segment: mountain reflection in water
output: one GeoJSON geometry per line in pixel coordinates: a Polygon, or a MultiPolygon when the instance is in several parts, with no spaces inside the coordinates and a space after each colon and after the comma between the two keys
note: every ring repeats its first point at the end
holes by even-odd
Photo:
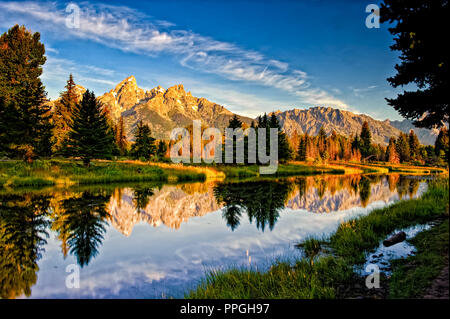
{"type": "MultiPolygon", "coordinates": [[[[209,183],[197,183],[177,185],[149,185],[141,184],[131,187],[101,187],[81,189],[42,191],[32,191],[25,193],[0,193],[0,298],[31,297],[31,287],[38,284],[39,260],[45,265],[51,261],[56,265],[71,258],[81,267],[89,269],[93,260],[102,255],[101,248],[107,241],[114,241],[125,247],[127,238],[132,237],[133,229],[140,224],[148,224],[159,229],[163,226],[173,232],[161,234],[159,240],[166,241],[175,240],[177,231],[182,233],[184,223],[198,228],[201,234],[194,235],[206,241],[219,232],[225,237],[237,232],[242,224],[251,225],[268,241],[273,240],[268,234],[275,230],[280,219],[300,211],[315,213],[336,213],[358,207],[363,208],[375,202],[391,203],[396,200],[416,196],[424,178],[395,175],[382,176],[374,175],[325,176],[301,177],[275,180],[209,183]],[[220,214],[222,221],[228,229],[228,234],[221,229],[210,232],[215,226],[210,223],[217,220],[205,218],[212,213],[220,214]],[[122,239],[115,237],[113,229],[124,235],[122,239]],[[51,252],[46,255],[47,247],[51,252]],[[59,251],[59,258],[55,246],[59,251]]],[[[199,259],[202,263],[217,259],[212,251],[203,251],[200,258],[197,253],[185,253],[193,250],[189,248],[178,247],[178,257],[171,262],[175,272],[184,267],[188,273],[195,260],[199,259]]],[[[152,282],[164,277],[173,278],[170,282],[174,287],[180,278],[175,274],[158,271],[154,271],[152,282]]],[[[195,245],[193,235],[186,235],[183,239],[186,246],[195,245]]],[[[229,256],[220,256],[220,262],[233,261],[234,256],[231,252],[229,256]]],[[[126,258],[127,249],[118,250],[116,258],[126,258]]],[[[283,245],[292,244],[292,238],[283,239],[283,245]]],[[[44,274],[50,274],[52,270],[44,266],[44,274]]],[[[46,295],[43,287],[41,296],[56,296],[52,294],[46,295]]],[[[147,228],[145,232],[150,237],[152,230],[147,228]]],[[[141,295],[132,294],[124,296],[137,297],[141,295]]],[[[191,270],[197,276],[201,276],[197,271],[191,270]]],[[[108,291],[107,297],[115,294],[108,291]]],[[[145,236],[141,230],[138,236],[145,236]]]]}

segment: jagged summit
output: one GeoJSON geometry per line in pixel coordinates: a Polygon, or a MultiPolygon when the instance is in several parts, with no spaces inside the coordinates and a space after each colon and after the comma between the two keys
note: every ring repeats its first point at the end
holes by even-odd
{"type": "MultiPolygon", "coordinates": [[[[165,89],[160,85],[148,91],[145,91],[139,87],[134,76],[129,76],[118,84],[114,89],[98,98],[103,103],[109,114],[116,120],[123,116],[129,139],[133,137],[132,133],[137,123],[141,120],[150,126],[154,135],[158,138],[168,138],[172,129],[176,127],[184,127],[192,124],[192,120],[201,120],[205,125],[223,128],[227,125],[230,119],[234,114],[222,106],[203,98],[199,98],[192,96],[191,92],[186,92],[183,84],[178,84],[165,89]]],[[[246,123],[251,123],[251,119],[246,117],[240,116],[241,120],[246,123]]]]}

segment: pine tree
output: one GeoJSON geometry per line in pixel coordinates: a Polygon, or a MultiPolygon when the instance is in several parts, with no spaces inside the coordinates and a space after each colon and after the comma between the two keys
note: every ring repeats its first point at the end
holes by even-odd
{"type": "Polygon", "coordinates": [[[450,112],[448,99],[450,55],[448,49],[444,49],[442,42],[446,42],[445,37],[441,32],[447,28],[447,23],[450,7],[449,1],[437,1],[433,0],[411,1],[385,0],[381,6],[380,21],[391,23],[389,31],[394,37],[394,44],[389,48],[400,52],[400,63],[395,66],[397,73],[387,81],[394,87],[410,85],[417,86],[418,90],[405,91],[392,99],[387,99],[389,105],[395,108],[402,116],[415,121],[414,124],[419,127],[431,128],[435,125],[441,126],[442,121],[448,122],[450,112]]]}
{"type": "Polygon", "coordinates": [[[232,118],[230,120],[228,126],[228,128],[234,128],[232,129],[242,128],[242,120],[241,122],[235,113],[232,118]]]}
{"type": "MultiPolygon", "coordinates": [[[[282,129],[276,116],[273,112],[270,118],[268,128],[277,128],[278,130],[278,160],[283,162],[291,160],[293,155],[287,137],[285,133],[282,129]]],[[[268,140],[270,146],[270,134],[267,134],[268,140]]]]}
{"type": "Polygon", "coordinates": [[[319,154],[320,157],[322,158],[326,150],[327,140],[327,136],[324,128],[322,127],[321,127],[317,136],[317,146],[319,154]]]}
{"type": "Polygon", "coordinates": [[[444,158],[441,158],[447,163],[449,163],[449,133],[448,129],[444,126],[445,127],[442,127],[437,138],[435,142],[435,149],[434,149],[436,156],[442,157],[442,154],[444,154],[444,158]]]}
{"type": "Polygon", "coordinates": [[[352,139],[351,146],[352,150],[360,150],[361,144],[361,142],[358,135],[359,134],[355,134],[354,138],[352,139]]]}
{"type": "Polygon", "coordinates": [[[0,95],[4,100],[4,106],[0,113],[0,143],[3,149],[11,157],[22,157],[28,161],[37,156],[50,156],[48,148],[51,144],[49,140],[51,128],[50,119],[50,107],[45,105],[46,97],[45,89],[40,79],[42,72],[42,66],[46,61],[44,45],[40,41],[40,34],[30,32],[23,26],[16,25],[0,36],[0,95]],[[8,115],[3,109],[8,107],[8,115]]]}
{"type": "Polygon", "coordinates": [[[391,137],[389,141],[389,144],[386,150],[386,161],[387,161],[391,163],[400,163],[400,159],[396,149],[396,142],[394,137],[391,137]]]}
{"type": "Polygon", "coordinates": [[[408,162],[410,159],[410,151],[409,146],[408,135],[404,133],[400,133],[400,135],[397,140],[396,143],[396,150],[399,156],[400,160],[400,162],[408,162]]]}
{"type": "Polygon", "coordinates": [[[87,90],[84,94],[82,99],[75,107],[73,113],[73,121],[70,126],[69,139],[70,146],[73,151],[72,155],[82,157],[84,165],[89,166],[91,159],[106,159],[111,158],[114,139],[112,129],[109,125],[106,116],[102,110],[102,104],[96,100],[94,93],[87,90]]]}
{"type": "Polygon", "coordinates": [[[362,126],[360,137],[360,145],[361,157],[366,158],[373,154],[372,143],[371,138],[372,138],[369,126],[367,121],[365,121],[362,126]]]}
{"type": "Polygon", "coordinates": [[[69,78],[65,87],[67,89],[60,93],[60,100],[56,102],[54,108],[52,116],[53,126],[54,124],[53,131],[54,152],[59,154],[66,155],[69,151],[66,149],[67,145],[68,134],[70,130],[70,126],[72,122],[72,113],[75,106],[77,102],[76,85],[73,79],[72,73],[69,78]]]}
{"type": "Polygon", "coordinates": [[[138,124],[136,129],[135,136],[135,142],[132,146],[131,150],[131,154],[135,159],[142,158],[149,160],[154,155],[156,151],[155,140],[151,135],[151,129],[147,124],[143,124],[142,119],[138,124]]]}
{"type": "Polygon", "coordinates": [[[420,153],[420,143],[418,138],[414,131],[415,130],[410,130],[409,136],[408,139],[410,151],[410,156],[412,160],[418,160],[421,158],[420,153]]]}
{"type": "Polygon", "coordinates": [[[159,159],[162,159],[166,156],[167,148],[168,150],[166,142],[162,140],[160,140],[158,144],[158,147],[156,153],[159,159]]]}
{"type": "Polygon", "coordinates": [[[306,161],[307,155],[307,145],[308,137],[306,133],[305,135],[300,138],[297,157],[299,161],[306,161]]]}
{"type": "Polygon", "coordinates": [[[128,143],[125,131],[124,125],[124,121],[123,116],[120,116],[120,118],[115,130],[115,141],[118,148],[121,156],[124,156],[127,152],[128,143]]]}

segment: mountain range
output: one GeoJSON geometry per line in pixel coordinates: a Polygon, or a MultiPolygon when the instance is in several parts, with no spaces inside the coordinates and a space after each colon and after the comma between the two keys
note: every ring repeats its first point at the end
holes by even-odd
{"type": "MultiPolygon", "coordinates": [[[[155,137],[159,139],[168,139],[173,128],[190,126],[193,120],[201,120],[203,125],[210,127],[225,128],[234,114],[223,106],[200,97],[195,97],[190,92],[186,92],[182,84],[176,85],[166,89],[159,86],[147,91],[139,87],[134,76],[130,76],[123,80],[112,90],[98,97],[99,101],[103,103],[105,109],[116,122],[122,115],[128,139],[132,140],[135,127],[140,120],[149,125],[155,137]]],[[[349,111],[326,107],[314,107],[306,109],[295,108],[291,110],[274,112],[278,118],[283,128],[288,135],[308,133],[316,136],[322,126],[329,135],[333,130],[340,134],[350,136],[360,132],[364,121],[368,121],[372,134],[373,142],[386,145],[392,135],[396,137],[402,132],[408,133],[412,128],[418,136],[422,144],[434,144],[438,131],[437,129],[432,130],[414,127],[410,120],[396,121],[386,120],[380,121],[363,114],[356,114],[349,111]]],[[[242,122],[249,126],[254,119],[248,117],[237,115],[242,122]]],[[[81,95],[86,90],[81,86],[77,84],[77,93],[81,95]]]]}

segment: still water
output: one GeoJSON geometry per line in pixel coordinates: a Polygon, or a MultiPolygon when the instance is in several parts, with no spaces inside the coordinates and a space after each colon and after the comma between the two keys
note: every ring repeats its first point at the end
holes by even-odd
{"type": "Polygon", "coordinates": [[[66,190],[54,189],[22,192],[0,191],[0,298],[181,298],[188,289],[193,289],[208,270],[233,266],[265,269],[276,259],[287,260],[301,256],[302,252],[294,246],[309,236],[329,234],[334,231],[341,221],[369,213],[372,209],[385,206],[399,200],[420,196],[427,189],[426,177],[394,175],[382,176],[325,176],[320,176],[260,181],[232,182],[215,182],[157,185],[153,184],[123,185],[70,189],[66,190]],[[73,288],[73,277],[79,270],[79,288],[73,288]]]}

